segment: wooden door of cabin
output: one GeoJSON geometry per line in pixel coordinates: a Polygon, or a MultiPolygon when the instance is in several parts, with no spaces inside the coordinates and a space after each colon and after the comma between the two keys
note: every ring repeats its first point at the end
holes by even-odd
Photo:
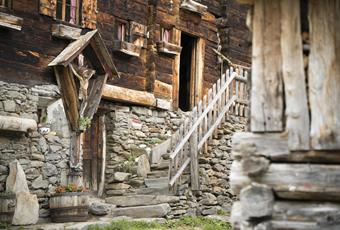
{"type": "Polygon", "coordinates": [[[94,116],[92,120],[91,126],[86,131],[84,135],[83,142],[83,167],[84,173],[83,178],[84,186],[91,191],[98,191],[99,186],[100,182],[102,165],[103,153],[103,126],[100,121],[100,116],[94,116]]]}

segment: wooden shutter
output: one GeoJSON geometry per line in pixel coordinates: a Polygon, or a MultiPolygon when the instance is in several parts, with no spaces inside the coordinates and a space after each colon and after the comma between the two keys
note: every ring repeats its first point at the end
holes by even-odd
{"type": "Polygon", "coordinates": [[[83,1],[82,16],[82,26],[91,29],[96,29],[97,17],[97,0],[85,0],[83,1]]]}
{"type": "Polygon", "coordinates": [[[50,16],[51,17],[55,17],[56,15],[56,10],[57,0],[40,0],[39,5],[39,12],[44,15],[50,16]]]}

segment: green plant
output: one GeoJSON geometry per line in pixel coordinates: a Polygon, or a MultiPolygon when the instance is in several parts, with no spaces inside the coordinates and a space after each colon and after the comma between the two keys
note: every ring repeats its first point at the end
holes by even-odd
{"type": "Polygon", "coordinates": [[[48,116],[46,115],[45,115],[41,117],[41,122],[42,124],[46,124],[48,120],[48,116]]]}
{"type": "Polygon", "coordinates": [[[110,225],[103,228],[95,225],[90,227],[89,230],[195,230],[231,230],[231,226],[229,223],[218,220],[208,218],[200,217],[185,217],[178,220],[170,220],[164,223],[151,222],[137,221],[131,221],[123,220],[114,222],[110,225]]]}
{"type": "Polygon", "coordinates": [[[85,130],[91,126],[91,123],[92,119],[88,117],[80,117],[79,120],[79,127],[81,130],[85,130]]]}
{"type": "Polygon", "coordinates": [[[124,162],[119,165],[119,171],[130,173],[133,173],[133,168],[135,165],[135,161],[136,157],[133,155],[129,155],[127,161],[124,162]]]}
{"type": "Polygon", "coordinates": [[[217,211],[217,214],[223,216],[229,216],[230,214],[230,213],[222,209],[221,209],[217,211]]]}

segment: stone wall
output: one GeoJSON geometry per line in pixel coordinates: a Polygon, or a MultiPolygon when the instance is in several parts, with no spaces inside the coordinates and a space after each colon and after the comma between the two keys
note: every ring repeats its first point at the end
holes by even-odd
{"type": "Polygon", "coordinates": [[[30,192],[38,195],[40,206],[40,216],[45,218],[48,214],[48,201],[47,194],[54,191],[55,186],[67,183],[69,145],[70,145],[67,122],[59,95],[57,86],[51,85],[28,87],[23,85],[0,82],[0,115],[12,116],[33,119],[39,123],[39,113],[46,111],[46,124],[50,123],[51,131],[44,136],[37,131],[26,133],[10,132],[4,130],[0,131],[0,192],[5,191],[5,184],[8,173],[8,164],[15,159],[19,160],[25,172],[30,192]]]}
{"type": "Polygon", "coordinates": [[[106,117],[107,139],[107,153],[106,180],[106,195],[115,195],[122,194],[129,190],[143,186],[143,179],[138,174],[138,161],[143,154],[149,158],[153,147],[167,140],[183,121],[185,117],[186,113],[180,111],[176,112],[167,111],[135,106],[121,106],[117,105],[112,107],[112,111],[106,117]],[[125,172],[130,174],[129,184],[124,183],[113,175],[117,172],[125,172]]]}
{"type": "Polygon", "coordinates": [[[229,181],[230,168],[232,163],[231,150],[231,141],[232,135],[236,132],[241,132],[246,130],[247,124],[247,118],[229,115],[226,121],[218,130],[218,134],[217,138],[213,138],[208,147],[208,152],[199,156],[199,161],[200,185],[201,190],[193,193],[190,189],[188,183],[187,184],[189,172],[187,172],[187,176],[184,176],[183,184],[180,189],[180,201],[170,204],[172,211],[170,215],[171,218],[177,218],[188,215],[201,215],[205,216],[210,215],[215,215],[225,213],[229,213],[231,210],[232,203],[236,198],[231,191],[229,181]]]}

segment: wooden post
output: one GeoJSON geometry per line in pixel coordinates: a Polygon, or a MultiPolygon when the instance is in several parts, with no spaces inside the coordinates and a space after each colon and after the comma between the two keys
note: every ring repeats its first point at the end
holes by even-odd
{"type": "Polygon", "coordinates": [[[340,2],[335,0],[320,1],[314,0],[310,0],[309,5],[310,39],[309,72],[308,76],[310,105],[311,113],[311,144],[313,148],[318,150],[327,149],[340,149],[340,108],[339,104],[340,94],[340,50],[339,46],[340,42],[340,2]]]}
{"type": "MultiPolygon", "coordinates": [[[[198,136],[197,127],[196,129],[191,136],[190,141],[190,148],[191,168],[191,189],[194,191],[196,191],[200,189],[199,182],[199,175],[198,156],[198,136]]],[[[197,108],[196,106],[192,112],[193,116],[192,117],[192,122],[193,124],[196,120],[197,118],[197,108]]]]}
{"type": "Polygon", "coordinates": [[[106,160],[106,130],[105,119],[105,115],[103,115],[99,118],[100,120],[100,125],[102,133],[102,158],[100,183],[99,182],[98,196],[101,197],[103,196],[105,182],[105,178],[106,160]]]}
{"type": "Polygon", "coordinates": [[[254,8],[253,33],[253,37],[252,80],[252,86],[251,97],[252,101],[251,112],[251,132],[263,132],[267,131],[271,132],[276,131],[283,131],[282,123],[283,117],[283,99],[282,95],[283,91],[282,78],[282,64],[280,40],[281,32],[281,24],[280,1],[276,0],[256,0],[254,8]]]}
{"type": "Polygon", "coordinates": [[[283,77],[284,81],[286,110],[287,120],[286,129],[288,132],[288,145],[291,150],[309,150],[309,121],[307,100],[306,83],[304,68],[302,43],[300,23],[300,2],[293,0],[281,0],[282,20],[281,28],[282,32],[281,37],[282,65],[283,63],[283,77]]]}
{"type": "MultiPolygon", "coordinates": [[[[173,101],[173,108],[174,110],[178,109],[179,98],[179,84],[180,78],[179,80],[180,70],[180,55],[176,55],[173,62],[173,84],[173,93],[172,97],[173,101]]],[[[181,41],[181,31],[175,28],[173,30],[173,36],[174,42],[176,45],[180,45],[181,41]]]]}

